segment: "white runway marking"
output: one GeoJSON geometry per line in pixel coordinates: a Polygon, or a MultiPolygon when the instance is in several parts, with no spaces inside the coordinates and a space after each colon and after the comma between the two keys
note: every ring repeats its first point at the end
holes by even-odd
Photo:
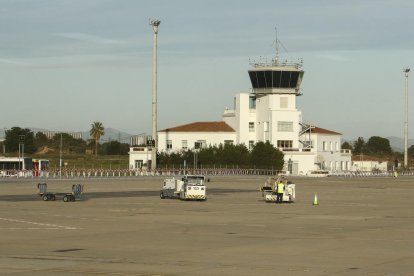
{"type": "Polygon", "coordinates": [[[58,230],[63,228],[41,228],[29,227],[23,228],[15,227],[12,227],[8,228],[0,228],[0,230],[58,230]]]}
{"type": "MultiPolygon", "coordinates": [[[[0,216],[0,220],[11,222],[22,223],[29,224],[33,225],[42,226],[48,227],[52,229],[58,229],[71,230],[75,230],[78,228],[72,227],[64,226],[52,224],[42,223],[27,221],[14,219],[2,218],[0,216]]],[[[30,228],[25,228],[28,229],[30,228]]],[[[43,229],[45,229],[44,227],[43,229]]]]}

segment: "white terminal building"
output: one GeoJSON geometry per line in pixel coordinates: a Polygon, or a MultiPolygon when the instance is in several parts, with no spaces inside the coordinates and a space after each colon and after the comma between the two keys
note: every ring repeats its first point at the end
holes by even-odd
{"type": "MultiPolygon", "coordinates": [[[[158,131],[158,151],[171,152],[227,143],[236,144],[245,144],[250,150],[255,143],[268,141],[284,153],[285,169],[294,175],[305,175],[317,170],[325,170],[333,172],[348,171],[351,167],[351,150],[341,150],[341,134],[336,132],[305,123],[302,118],[302,112],[297,109],[296,101],[297,97],[302,95],[300,87],[304,73],[301,63],[279,63],[276,58],[270,63],[254,63],[248,73],[252,84],[252,93],[239,93],[234,98],[234,108],[224,110],[222,122],[195,122],[158,131]]],[[[151,154],[147,154],[152,148],[142,147],[130,147],[130,169],[139,169],[144,164],[150,165],[151,154]]]]}

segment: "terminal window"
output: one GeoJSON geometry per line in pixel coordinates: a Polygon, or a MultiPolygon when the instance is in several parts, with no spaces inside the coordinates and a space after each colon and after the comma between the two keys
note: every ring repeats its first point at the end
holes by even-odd
{"type": "Polygon", "coordinates": [[[254,145],[254,140],[249,140],[249,150],[253,149],[254,145]]]}
{"type": "Polygon", "coordinates": [[[188,146],[187,144],[187,140],[182,140],[182,148],[183,150],[187,150],[188,146]]]}
{"type": "Polygon", "coordinates": [[[194,148],[196,149],[205,148],[206,146],[206,140],[199,140],[194,143],[194,148]]]}
{"type": "Polygon", "coordinates": [[[232,140],[224,140],[224,144],[227,145],[233,145],[234,143],[234,141],[232,140]]]}
{"type": "Polygon", "coordinates": [[[278,140],[277,143],[277,147],[280,148],[292,148],[293,146],[293,141],[291,140],[278,140]]]}
{"type": "Polygon", "coordinates": [[[280,100],[280,108],[288,108],[288,97],[281,97],[280,100]]]}
{"type": "Polygon", "coordinates": [[[249,122],[249,132],[254,132],[255,130],[254,122],[249,122]]]}
{"type": "Polygon", "coordinates": [[[278,121],[277,126],[278,131],[281,132],[293,132],[293,122],[283,121],[278,121]]]}

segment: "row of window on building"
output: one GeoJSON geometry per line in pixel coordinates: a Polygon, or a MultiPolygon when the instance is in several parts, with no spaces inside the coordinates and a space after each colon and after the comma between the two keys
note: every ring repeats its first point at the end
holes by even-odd
{"type": "Polygon", "coordinates": [[[323,141],[323,151],[339,151],[339,143],[337,142],[331,142],[333,141],[327,142],[328,141],[323,141]]]}
{"type": "MultiPolygon", "coordinates": [[[[279,108],[284,109],[288,108],[289,106],[289,104],[288,97],[280,97],[279,108]]],[[[256,98],[252,97],[250,97],[249,100],[249,109],[256,109],[256,98]]],[[[236,102],[237,102],[236,98],[234,98],[234,108],[236,111],[236,102]]]]}
{"type": "MultiPolygon", "coordinates": [[[[292,148],[293,146],[293,141],[291,140],[278,140],[277,143],[277,147],[280,148],[292,148]]],[[[205,148],[207,145],[206,140],[197,140],[194,144],[194,149],[205,148]]],[[[183,150],[187,150],[189,149],[188,144],[188,140],[181,140],[181,149],[183,150]]],[[[173,141],[171,140],[167,140],[166,143],[166,149],[168,150],[172,150],[173,148],[173,141]]],[[[249,150],[253,149],[255,142],[254,140],[249,140],[248,150],[249,148],[249,150]]],[[[224,145],[233,145],[235,141],[231,140],[224,140],[224,145]]]]}
{"type": "MultiPolygon", "coordinates": [[[[278,121],[277,124],[277,131],[280,132],[292,132],[294,131],[293,126],[293,122],[289,121],[278,121]]],[[[255,123],[253,122],[249,122],[249,132],[255,132],[255,123]]],[[[263,122],[264,124],[264,131],[269,131],[269,122],[263,122]]]]}
{"type": "Polygon", "coordinates": [[[329,170],[334,171],[334,170],[339,171],[346,171],[350,170],[350,162],[346,161],[328,161],[330,162],[323,161],[321,164],[321,169],[325,170],[329,170]]]}

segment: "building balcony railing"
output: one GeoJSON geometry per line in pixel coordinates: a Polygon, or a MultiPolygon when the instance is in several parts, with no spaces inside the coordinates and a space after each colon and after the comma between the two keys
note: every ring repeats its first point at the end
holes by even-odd
{"type": "Polygon", "coordinates": [[[341,149],[341,155],[352,155],[352,150],[350,149],[341,149]]]}
{"type": "Polygon", "coordinates": [[[310,148],[279,148],[279,150],[281,150],[283,152],[310,152],[313,150],[310,148]]]}
{"type": "Polygon", "coordinates": [[[224,110],[223,116],[228,117],[235,116],[235,110],[225,109],[227,110],[224,110]]]}

